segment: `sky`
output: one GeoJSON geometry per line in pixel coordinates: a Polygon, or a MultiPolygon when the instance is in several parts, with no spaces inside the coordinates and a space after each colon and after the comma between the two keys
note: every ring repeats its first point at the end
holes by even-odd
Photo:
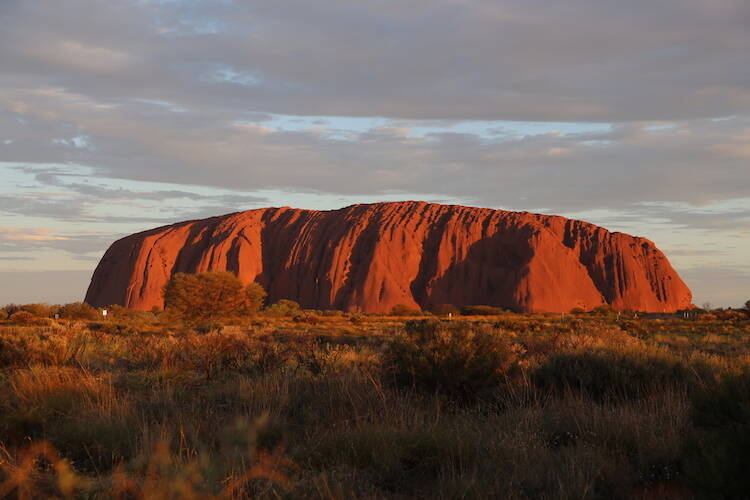
{"type": "Polygon", "coordinates": [[[269,206],[327,209],[374,201],[420,200],[563,215],[654,240],[693,291],[696,305],[739,306],[750,298],[750,6],[746,0],[507,0],[372,0],[364,3],[341,0],[65,0],[0,0],[0,303],[81,301],[96,263],[111,242],[127,234],[179,221],[269,206]]]}

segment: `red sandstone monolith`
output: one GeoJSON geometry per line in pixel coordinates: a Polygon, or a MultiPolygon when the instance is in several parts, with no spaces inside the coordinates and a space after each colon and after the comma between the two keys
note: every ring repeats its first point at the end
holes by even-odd
{"type": "Polygon", "coordinates": [[[230,270],[246,282],[258,281],[268,292],[270,302],[287,297],[307,308],[388,312],[396,304],[429,310],[444,303],[459,306],[483,304],[527,312],[567,312],[577,307],[587,310],[607,304],[617,309],[658,312],[668,312],[691,307],[691,293],[660,250],[647,239],[609,231],[589,223],[556,216],[419,202],[399,202],[355,205],[338,210],[321,211],[280,208],[266,208],[166,226],[128,236],[113,243],[95,269],[85,300],[96,307],[117,304],[141,310],[163,307],[162,288],[173,273],[230,270]]]}

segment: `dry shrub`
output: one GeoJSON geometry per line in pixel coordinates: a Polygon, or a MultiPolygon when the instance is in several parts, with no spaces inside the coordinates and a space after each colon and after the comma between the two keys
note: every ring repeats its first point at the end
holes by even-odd
{"type": "Polygon", "coordinates": [[[485,305],[468,305],[461,308],[461,315],[468,316],[493,316],[502,314],[503,310],[499,308],[485,305]]]}
{"type": "Polygon", "coordinates": [[[203,335],[190,334],[179,341],[179,345],[173,351],[174,357],[172,362],[179,368],[198,371],[203,373],[208,380],[222,370],[235,369],[240,365],[248,362],[249,357],[245,345],[234,337],[217,332],[203,335]]]}
{"type": "Polygon", "coordinates": [[[111,467],[118,461],[130,456],[133,451],[132,429],[134,424],[128,402],[117,395],[109,376],[98,376],[84,370],[64,367],[53,367],[35,366],[28,369],[16,370],[7,384],[11,391],[0,401],[0,427],[6,437],[6,443],[17,444],[30,440],[47,439],[63,452],[64,456],[76,463],[84,463],[94,469],[111,467]]]}
{"type": "Polygon", "coordinates": [[[695,428],[686,445],[686,469],[688,482],[702,498],[746,498],[750,488],[750,477],[747,472],[750,461],[750,371],[737,375],[729,376],[716,386],[712,386],[694,396],[694,408],[692,418],[695,428]]]}
{"type": "Polygon", "coordinates": [[[385,354],[386,371],[398,384],[411,386],[429,391],[438,391],[469,400],[477,397],[483,390],[499,386],[517,363],[520,347],[512,344],[508,336],[479,325],[461,322],[442,322],[434,320],[416,320],[407,322],[403,332],[390,345],[385,354]]]}
{"type": "Polygon", "coordinates": [[[425,429],[395,429],[376,424],[357,429],[329,435],[316,447],[309,458],[317,467],[333,470],[346,466],[367,472],[366,478],[381,492],[380,497],[385,492],[420,497],[425,497],[425,490],[433,489],[440,476],[462,461],[470,461],[476,457],[471,456],[471,446],[460,436],[450,429],[433,427],[425,429]]]}
{"type": "Polygon", "coordinates": [[[76,302],[64,305],[60,310],[60,315],[62,318],[79,320],[94,320],[98,318],[99,314],[97,310],[88,304],[83,302],[76,302]]]}
{"type": "Polygon", "coordinates": [[[27,311],[23,310],[18,311],[13,313],[9,318],[11,323],[19,325],[33,325],[40,324],[40,319],[31,313],[27,311]]]}
{"type": "Polygon", "coordinates": [[[392,316],[418,316],[422,315],[422,311],[418,309],[402,304],[398,304],[393,306],[389,314],[392,316]]]}
{"type": "Polygon", "coordinates": [[[339,363],[339,359],[343,352],[342,347],[332,346],[329,344],[316,341],[309,341],[296,344],[294,355],[298,366],[306,370],[314,376],[323,375],[334,370],[339,363]]]}
{"type": "Polygon", "coordinates": [[[48,303],[33,303],[31,304],[25,304],[20,306],[20,310],[23,310],[28,312],[39,318],[50,318],[60,311],[60,306],[47,304],[48,303]]]}
{"type": "Polygon", "coordinates": [[[7,331],[2,333],[4,334],[0,338],[0,368],[12,366],[21,366],[28,363],[28,347],[22,337],[14,335],[15,336],[8,335],[7,331]]]}
{"type": "Polygon", "coordinates": [[[436,315],[446,316],[450,314],[456,316],[460,314],[460,309],[452,304],[439,304],[433,308],[431,312],[436,315]]]}
{"type": "Polygon", "coordinates": [[[137,334],[117,338],[119,345],[112,346],[116,348],[110,354],[115,361],[129,369],[155,369],[171,365],[176,355],[175,345],[177,341],[173,336],[164,336],[137,334]]]}
{"type": "Polygon", "coordinates": [[[624,347],[637,347],[645,345],[642,340],[625,332],[616,325],[606,323],[599,321],[582,321],[576,319],[560,324],[554,324],[541,325],[541,329],[530,325],[524,329],[518,330],[517,341],[524,347],[529,365],[544,361],[547,357],[564,352],[570,352],[600,348],[605,349],[611,347],[617,348],[624,347]]]}
{"type": "Polygon", "coordinates": [[[108,470],[96,470],[96,480],[76,469],[74,462],[63,457],[51,442],[37,441],[15,452],[0,447],[0,498],[132,498],[136,499],[179,498],[279,498],[289,486],[289,474],[294,465],[286,455],[283,443],[268,447],[268,418],[262,417],[249,425],[233,425],[232,450],[222,450],[226,455],[210,457],[214,460],[221,459],[221,467],[203,454],[187,459],[170,447],[168,439],[159,440],[153,451],[135,461],[141,465],[126,467],[121,462],[108,470]]]}
{"type": "Polygon", "coordinates": [[[493,328],[500,329],[520,333],[525,333],[530,331],[533,329],[530,323],[519,318],[502,318],[498,320],[493,324],[493,328]]]}
{"type": "Polygon", "coordinates": [[[701,373],[683,359],[670,353],[667,349],[636,344],[631,346],[605,347],[589,347],[555,353],[549,356],[533,373],[532,379],[538,388],[560,393],[572,390],[583,393],[597,401],[604,401],[611,398],[633,400],[644,397],[650,393],[668,388],[682,388],[688,390],[694,390],[702,385],[704,377],[710,377],[711,373],[701,373]]]}
{"type": "Polygon", "coordinates": [[[306,324],[315,325],[320,324],[322,320],[321,320],[320,316],[306,312],[296,315],[291,319],[296,323],[302,323],[306,324]]]}
{"type": "Polygon", "coordinates": [[[54,326],[34,331],[23,328],[3,330],[0,335],[0,367],[5,366],[25,367],[36,364],[49,365],[62,365],[78,363],[92,343],[92,339],[87,331],[76,326],[54,326]]]}
{"type": "Polygon", "coordinates": [[[117,406],[116,398],[111,384],[107,376],[100,377],[77,368],[33,366],[27,369],[16,370],[8,383],[12,391],[11,401],[16,410],[27,411],[39,411],[50,417],[63,417],[71,415],[80,410],[92,410],[117,406]]]}
{"type": "Polygon", "coordinates": [[[270,344],[264,343],[258,345],[254,351],[254,367],[258,373],[267,373],[279,370],[287,364],[292,359],[294,349],[290,346],[276,343],[270,344]]]}
{"type": "Polygon", "coordinates": [[[300,305],[296,302],[288,299],[280,299],[280,300],[269,306],[264,309],[263,313],[269,316],[276,317],[294,317],[302,312],[300,305]]]}

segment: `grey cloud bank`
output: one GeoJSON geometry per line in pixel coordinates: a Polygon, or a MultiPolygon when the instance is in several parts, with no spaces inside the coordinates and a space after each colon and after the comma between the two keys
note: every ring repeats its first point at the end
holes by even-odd
{"type": "MultiPolygon", "coordinates": [[[[434,198],[492,207],[569,214],[609,211],[598,223],[631,228],[664,238],[699,296],[735,293],[737,305],[747,299],[750,241],[750,187],[750,3],[740,0],[668,0],[657,2],[435,0],[410,2],[279,1],[71,1],[7,0],[0,4],[0,165],[10,180],[0,191],[0,227],[59,227],[69,240],[53,240],[44,247],[91,260],[109,236],[188,218],[208,216],[266,204],[287,204],[281,197],[271,199],[260,191],[307,193],[334,201],[340,196],[434,198]],[[559,133],[507,125],[509,121],[580,122],[559,133]],[[295,129],[278,125],[277,115],[315,117],[295,129]],[[453,126],[479,120],[498,123],[474,134],[453,126]],[[739,268],[738,273],[721,273],[722,284],[694,270],[739,268]],[[350,128],[340,116],[368,120],[350,128]]],[[[2,240],[0,270],[24,263],[10,254],[42,243],[2,240]]]]}
{"type": "Polygon", "coordinates": [[[190,1],[180,2],[107,2],[71,0],[62,9],[47,1],[10,0],[3,4],[2,58],[15,69],[4,81],[23,85],[29,76],[111,105],[132,97],[176,104],[178,109],[209,108],[218,111],[401,117],[428,119],[487,119],[561,121],[669,120],[730,115],[750,105],[746,70],[750,5],[741,0],[603,2],[594,0],[565,2],[529,1],[488,2],[477,0],[350,3],[337,0],[305,1],[258,0],[251,2],[190,1]]]}

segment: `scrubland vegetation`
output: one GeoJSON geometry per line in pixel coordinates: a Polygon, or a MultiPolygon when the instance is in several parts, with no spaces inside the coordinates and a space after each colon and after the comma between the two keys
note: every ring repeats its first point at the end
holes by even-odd
{"type": "Polygon", "coordinates": [[[86,306],[9,306],[0,317],[0,497],[179,498],[746,498],[750,489],[747,465],[750,461],[750,317],[741,311],[717,311],[692,317],[635,318],[606,311],[561,316],[502,313],[491,316],[413,317],[303,311],[288,301],[278,305],[206,327],[192,317],[187,323],[173,314],[111,308],[107,319],[86,306]]]}

